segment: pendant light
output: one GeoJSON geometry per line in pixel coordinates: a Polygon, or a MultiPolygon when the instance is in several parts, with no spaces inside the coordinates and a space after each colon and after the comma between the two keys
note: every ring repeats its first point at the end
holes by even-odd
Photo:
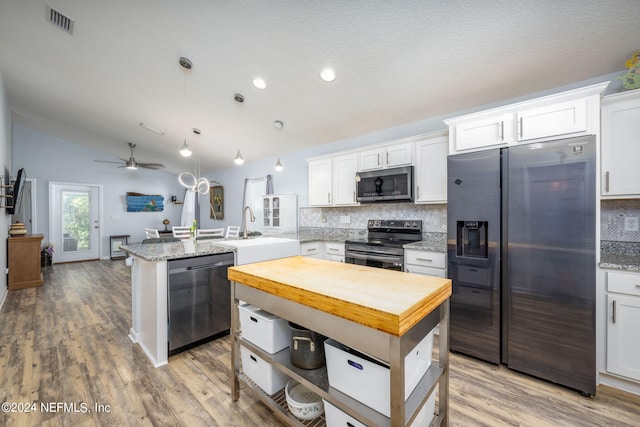
{"type": "MultiPolygon", "coordinates": [[[[187,72],[192,69],[193,63],[189,59],[184,57],[180,57],[179,61],[179,65],[184,69],[184,91],[185,107],[186,105],[187,92],[186,88],[187,72]]],[[[188,145],[186,137],[184,142],[179,151],[183,157],[187,157],[191,156],[192,152],[188,145]]]]}
{"type": "Polygon", "coordinates": [[[237,154],[234,159],[235,164],[240,165],[244,163],[244,159],[239,150],[238,149],[237,154]]]}
{"type": "Polygon", "coordinates": [[[275,170],[279,172],[283,170],[283,166],[278,156],[277,162],[274,167],[275,170]]]}
{"type": "MultiPolygon", "coordinates": [[[[284,123],[280,120],[275,120],[274,123],[275,128],[281,131],[284,127],[284,123]]],[[[279,156],[274,167],[275,170],[279,172],[283,170],[283,166],[279,158],[279,156]]],[[[278,144],[280,139],[278,134],[278,144]]]]}
{"type": "MultiPolygon", "coordinates": [[[[184,187],[190,190],[198,193],[204,195],[208,194],[210,189],[210,183],[208,179],[203,177],[195,177],[200,174],[200,160],[198,155],[198,159],[194,169],[195,174],[187,172],[181,172],[178,178],[180,184],[184,187]]],[[[201,132],[198,128],[193,128],[193,132],[196,136],[197,140],[201,132]]]]}
{"type": "MultiPolygon", "coordinates": [[[[244,163],[244,159],[240,152],[239,148],[233,162],[237,165],[241,165],[244,163]]],[[[239,93],[235,93],[234,96],[234,100],[238,105],[242,105],[243,104],[245,99],[244,95],[243,95],[239,93]]]]}
{"type": "Polygon", "coordinates": [[[183,157],[187,157],[191,156],[192,152],[188,145],[186,137],[182,146],[179,151],[180,153],[183,157]]]}

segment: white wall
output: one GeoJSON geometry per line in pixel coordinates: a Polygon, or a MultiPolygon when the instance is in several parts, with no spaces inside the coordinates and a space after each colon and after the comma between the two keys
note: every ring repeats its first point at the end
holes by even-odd
{"type": "Polygon", "coordinates": [[[177,177],[161,171],[141,169],[131,171],[113,164],[98,163],[93,160],[119,161],[116,157],[14,123],[12,130],[12,163],[14,171],[24,166],[27,177],[36,179],[37,232],[45,235],[44,242],[49,241],[49,202],[48,187],[50,181],[87,184],[101,184],[103,188],[103,215],[101,248],[103,258],[109,258],[109,235],[130,234],[130,242],[141,241],[144,237],[144,227],[163,229],[162,220],[166,218],[175,226],[180,222],[181,205],[173,205],[169,201],[172,194],[182,201],[184,197],[184,190],[177,181],[177,177]],[[159,194],[165,196],[165,210],[161,212],[126,212],[126,201],[125,197],[127,192],[134,192],[146,194],[159,194]]]}
{"type": "MultiPolygon", "coordinates": [[[[1,71],[0,73],[0,164],[2,168],[0,175],[11,175],[11,130],[10,113],[7,102],[7,98],[1,71]]],[[[8,236],[8,231],[11,221],[11,217],[2,209],[0,212],[0,241],[3,242],[0,246],[0,307],[6,296],[7,290],[7,276],[4,272],[7,266],[7,248],[5,243],[8,236]]]]}

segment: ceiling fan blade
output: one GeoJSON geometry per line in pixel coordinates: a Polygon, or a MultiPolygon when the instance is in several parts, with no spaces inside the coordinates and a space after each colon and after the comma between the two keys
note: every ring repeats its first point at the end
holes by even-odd
{"type": "Polygon", "coordinates": [[[158,163],[137,163],[138,167],[149,169],[160,169],[165,167],[165,165],[158,163]]]}
{"type": "Polygon", "coordinates": [[[96,162],[106,163],[115,164],[122,164],[123,162],[110,161],[98,160],[93,160],[96,162]]]}

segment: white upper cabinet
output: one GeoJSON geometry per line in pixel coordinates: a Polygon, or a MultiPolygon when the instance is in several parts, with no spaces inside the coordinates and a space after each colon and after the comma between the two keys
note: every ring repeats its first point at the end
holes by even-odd
{"type": "Polygon", "coordinates": [[[512,113],[506,114],[499,114],[487,117],[461,122],[455,126],[456,150],[467,150],[485,147],[505,145],[512,142],[514,117],[512,113]]]}
{"type": "Polygon", "coordinates": [[[601,149],[602,155],[601,159],[602,173],[601,193],[603,197],[611,196],[616,197],[640,197],[640,89],[608,96],[603,99],[601,121],[601,149]]]}
{"type": "Polygon", "coordinates": [[[447,168],[448,142],[448,136],[446,132],[440,132],[420,141],[416,141],[416,163],[415,172],[416,176],[415,203],[446,203],[447,199],[447,168]]]}
{"type": "Polygon", "coordinates": [[[327,157],[308,161],[309,172],[308,176],[309,180],[309,206],[340,206],[359,205],[356,201],[356,183],[355,179],[358,159],[357,153],[352,153],[331,157],[327,157]]]}
{"type": "Polygon", "coordinates": [[[413,143],[402,143],[400,144],[394,144],[360,152],[359,155],[359,171],[382,169],[386,168],[403,166],[412,164],[412,159],[413,143]]]}
{"type": "Polygon", "coordinates": [[[581,98],[567,101],[521,111],[517,112],[518,120],[518,141],[526,141],[534,139],[572,134],[585,132],[587,129],[587,99],[583,97],[581,98]]]}
{"type": "Polygon", "coordinates": [[[308,176],[309,180],[308,184],[309,190],[309,206],[332,206],[332,158],[326,158],[324,159],[312,160],[308,162],[308,176]]]}
{"type": "Polygon", "coordinates": [[[358,157],[356,153],[333,157],[333,205],[356,205],[356,180],[355,180],[357,169],[358,157]]]}
{"type": "Polygon", "coordinates": [[[449,154],[493,148],[537,141],[541,142],[561,138],[599,133],[600,96],[607,86],[608,82],[560,93],[446,120],[444,121],[449,127],[449,154]]]}

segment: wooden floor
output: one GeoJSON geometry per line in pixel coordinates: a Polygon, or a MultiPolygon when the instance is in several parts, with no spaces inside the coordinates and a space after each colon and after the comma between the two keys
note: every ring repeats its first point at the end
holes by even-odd
{"type": "MultiPolygon", "coordinates": [[[[46,268],[44,287],[9,292],[0,314],[0,402],[9,402],[9,409],[30,413],[7,413],[5,406],[0,414],[0,426],[92,426],[96,425],[219,426],[281,426],[268,409],[244,392],[235,404],[230,397],[230,339],[226,337],[172,357],[166,367],[153,368],[138,346],[131,343],[127,336],[131,322],[130,270],[120,261],[98,261],[86,263],[59,264],[46,268]]],[[[594,399],[582,397],[577,392],[453,353],[451,357],[450,425],[462,426],[640,426],[640,397],[602,386],[594,399]]]]}

